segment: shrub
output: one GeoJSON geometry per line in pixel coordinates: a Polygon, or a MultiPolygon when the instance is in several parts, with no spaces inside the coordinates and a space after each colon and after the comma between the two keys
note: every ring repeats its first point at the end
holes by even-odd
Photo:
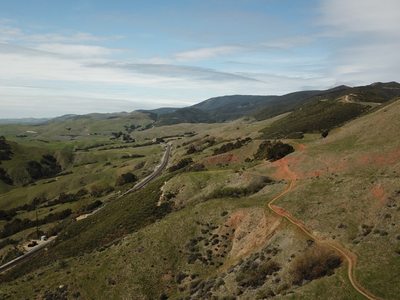
{"type": "Polygon", "coordinates": [[[324,129],[326,130],[321,130],[321,137],[326,138],[328,135],[330,130],[328,129],[324,129]]]}
{"type": "Polygon", "coordinates": [[[185,159],[181,159],[177,164],[172,166],[168,169],[169,173],[171,173],[177,170],[181,169],[185,167],[193,162],[192,158],[183,158],[185,159]]]}
{"type": "Polygon", "coordinates": [[[9,185],[13,185],[13,181],[9,176],[6,171],[2,168],[0,168],[0,180],[1,180],[5,183],[9,185]]]}
{"type": "Polygon", "coordinates": [[[257,193],[269,183],[273,181],[269,178],[265,176],[260,176],[252,183],[247,187],[239,188],[220,188],[213,191],[208,197],[208,199],[221,198],[229,197],[234,198],[246,197],[253,194],[257,193]]]}
{"type": "Polygon", "coordinates": [[[91,186],[91,196],[96,197],[100,197],[104,194],[107,194],[113,191],[114,189],[111,185],[107,183],[102,183],[104,184],[95,184],[91,186]]]}
{"type": "Polygon", "coordinates": [[[278,160],[291,153],[294,152],[294,148],[290,145],[284,143],[280,141],[269,142],[271,141],[264,141],[259,147],[255,155],[254,154],[254,159],[259,160],[267,159],[268,160],[274,161],[278,160]]]}
{"type": "Polygon", "coordinates": [[[271,275],[275,272],[280,271],[280,265],[274,261],[270,261],[259,265],[259,267],[255,270],[250,270],[247,267],[243,268],[241,273],[236,277],[236,281],[237,281],[239,286],[246,287],[256,287],[260,286],[264,283],[266,275],[271,275]]]}
{"type": "Polygon", "coordinates": [[[138,179],[136,175],[130,172],[123,174],[118,177],[115,184],[117,186],[121,186],[128,183],[132,183],[138,181],[138,179]]]}
{"type": "Polygon", "coordinates": [[[302,285],[303,280],[308,280],[310,281],[321,277],[328,276],[333,274],[334,270],[340,266],[342,262],[342,258],[332,250],[326,247],[313,245],[309,248],[302,254],[294,258],[291,265],[290,272],[294,284],[302,285]]]}
{"type": "Polygon", "coordinates": [[[231,143],[231,142],[224,145],[219,148],[214,149],[214,151],[213,155],[216,155],[225,153],[231,151],[235,149],[239,149],[240,148],[250,141],[251,141],[251,138],[247,138],[243,140],[239,139],[235,142],[237,143],[231,143]]]}
{"type": "Polygon", "coordinates": [[[195,164],[194,164],[187,169],[187,172],[196,172],[207,171],[207,170],[204,164],[202,163],[197,163],[195,164]]]}

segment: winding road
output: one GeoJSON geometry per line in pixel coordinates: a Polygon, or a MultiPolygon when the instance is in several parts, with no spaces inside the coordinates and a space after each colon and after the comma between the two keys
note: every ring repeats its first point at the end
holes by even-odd
{"type": "MultiPolygon", "coordinates": [[[[171,145],[166,143],[166,150],[160,165],[152,174],[147,177],[130,189],[127,190],[122,194],[115,199],[117,199],[135,190],[137,190],[143,187],[150,182],[155,178],[165,169],[168,164],[171,151],[171,145]]],[[[49,245],[55,240],[56,236],[48,239],[48,241],[41,243],[26,253],[7,263],[1,266],[0,267],[0,273],[4,272],[9,269],[28,259],[37,254],[44,249],[49,245]]],[[[104,205],[90,214],[91,215],[95,214],[99,212],[105,208],[105,205],[104,205]]]]}

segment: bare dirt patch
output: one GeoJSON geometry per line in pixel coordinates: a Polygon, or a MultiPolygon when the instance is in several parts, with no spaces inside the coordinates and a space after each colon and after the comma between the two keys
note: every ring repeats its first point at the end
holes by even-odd
{"type": "Polygon", "coordinates": [[[384,190],[384,188],[379,185],[372,189],[371,192],[372,193],[374,198],[377,198],[378,202],[380,205],[384,205],[386,200],[386,196],[387,196],[384,190]]]}
{"type": "Polygon", "coordinates": [[[214,166],[218,164],[226,165],[232,162],[238,162],[239,160],[235,155],[228,153],[224,154],[223,154],[206,158],[203,162],[205,166],[214,166]]]}
{"type": "Polygon", "coordinates": [[[266,243],[276,232],[281,221],[281,218],[274,216],[267,217],[263,209],[251,209],[247,210],[239,210],[230,215],[230,217],[226,224],[231,228],[235,229],[235,231],[232,242],[232,248],[229,254],[230,259],[236,259],[245,255],[256,251],[266,243]]]}

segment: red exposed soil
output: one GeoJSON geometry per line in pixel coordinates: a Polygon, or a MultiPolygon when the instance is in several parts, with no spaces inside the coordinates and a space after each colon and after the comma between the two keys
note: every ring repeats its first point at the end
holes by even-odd
{"type": "Polygon", "coordinates": [[[221,164],[226,165],[224,164],[228,164],[232,162],[236,162],[240,160],[232,154],[226,153],[227,154],[223,154],[206,158],[203,163],[207,166],[221,164]]]}
{"type": "Polygon", "coordinates": [[[385,204],[386,196],[386,194],[383,188],[384,187],[377,187],[371,190],[372,195],[373,193],[374,198],[378,198],[378,203],[382,205],[385,204]]]}
{"type": "Polygon", "coordinates": [[[296,147],[294,148],[297,150],[304,150],[308,148],[306,146],[294,141],[289,141],[294,144],[295,144],[296,147]]]}
{"type": "Polygon", "coordinates": [[[379,124],[387,118],[387,115],[384,116],[374,123],[372,124],[377,125],[379,124]]]}
{"type": "Polygon", "coordinates": [[[311,238],[317,243],[326,245],[334,249],[342,254],[344,258],[348,261],[348,276],[351,283],[354,288],[360,293],[366,297],[371,300],[377,300],[375,299],[383,300],[383,299],[374,295],[370,292],[364,288],[356,281],[355,276],[355,269],[357,258],[357,256],[351,253],[351,252],[335,242],[334,242],[323,237],[321,238],[316,237],[310,229],[306,227],[304,223],[298,220],[285,210],[276,206],[272,205],[273,202],[291,190],[297,187],[294,181],[292,181],[288,188],[272,200],[268,205],[269,208],[277,214],[285,218],[292,223],[298,227],[311,238]]]}
{"type": "MultiPolygon", "coordinates": [[[[341,255],[348,261],[348,277],[353,287],[360,293],[370,300],[383,299],[374,295],[361,286],[355,279],[355,269],[357,258],[358,257],[337,243],[324,237],[317,237],[311,229],[307,228],[303,222],[297,219],[288,212],[282,208],[272,205],[273,202],[288,192],[296,188],[301,182],[296,183],[295,181],[305,176],[315,175],[315,176],[327,171],[335,171],[347,169],[346,163],[344,159],[337,161],[329,161],[318,159],[322,162],[326,164],[326,169],[316,170],[303,174],[298,174],[290,170],[289,166],[294,166],[305,158],[305,155],[297,158],[285,157],[271,164],[270,166],[279,167],[275,174],[275,178],[282,179],[291,180],[290,185],[280,194],[269,202],[268,207],[278,215],[283,217],[298,227],[317,243],[326,245],[341,253],[341,255]]],[[[375,197],[379,198],[379,202],[385,201],[385,193],[382,187],[380,187],[371,191],[374,196],[375,197]]],[[[399,155],[400,157],[400,150],[388,158],[387,156],[385,162],[392,162],[395,157],[396,161],[399,155]]],[[[368,157],[363,157],[360,163],[367,163],[370,161],[368,157]]],[[[380,163],[380,160],[376,159],[376,163],[380,163]]]]}
{"type": "Polygon", "coordinates": [[[374,165],[381,166],[386,166],[394,164],[400,157],[400,150],[395,150],[390,152],[389,152],[384,155],[377,156],[375,155],[366,155],[361,158],[358,162],[359,165],[371,164],[372,162],[374,165]]]}
{"type": "Polygon", "coordinates": [[[297,158],[285,157],[271,164],[271,166],[275,167],[279,167],[274,176],[275,177],[279,179],[290,180],[294,180],[298,179],[303,176],[302,175],[292,172],[289,168],[289,162],[292,164],[300,161],[301,159],[302,158],[297,158]]]}

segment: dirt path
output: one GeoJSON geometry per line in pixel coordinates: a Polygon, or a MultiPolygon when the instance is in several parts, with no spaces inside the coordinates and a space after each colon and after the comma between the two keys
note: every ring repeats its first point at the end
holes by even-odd
{"type": "Polygon", "coordinates": [[[268,207],[277,214],[285,218],[293,224],[300,228],[300,229],[317,243],[326,245],[335,250],[341,253],[344,258],[348,261],[348,276],[350,281],[352,285],[356,290],[367,298],[371,300],[385,300],[381,298],[374,295],[363,287],[357,281],[355,277],[355,269],[357,258],[357,256],[337,243],[326,239],[325,237],[319,238],[314,235],[311,229],[307,228],[305,224],[291,215],[288,211],[273,205],[272,204],[278,199],[301,184],[301,181],[295,181],[297,178],[296,174],[289,169],[287,161],[283,157],[281,165],[288,178],[291,182],[289,186],[281,193],[273,199],[268,203],[268,207]]]}
{"type": "Polygon", "coordinates": [[[374,295],[370,292],[364,288],[356,281],[355,276],[355,268],[356,264],[357,256],[353,254],[348,250],[344,248],[340,245],[331,241],[329,241],[324,238],[318,238],[312,234],[312,230],[308,229],[303,222],[298,220],[285,210],[276,206],[272,205],[273,202],[291,190],[297,187],[300,183],[296,185],[294,180],[292,181],[287,189],[286,189],[269,203],[268,207],[277,214],[284,217],[293,224],[297,226],[317,243],[326,245],[334,249],[342,254],[349,263],[348,268],[348,276],[350,281],[352,285],[356,290],[367,298],[371,300],[383,300],[383,298],[378,297],[374,295]]]}

